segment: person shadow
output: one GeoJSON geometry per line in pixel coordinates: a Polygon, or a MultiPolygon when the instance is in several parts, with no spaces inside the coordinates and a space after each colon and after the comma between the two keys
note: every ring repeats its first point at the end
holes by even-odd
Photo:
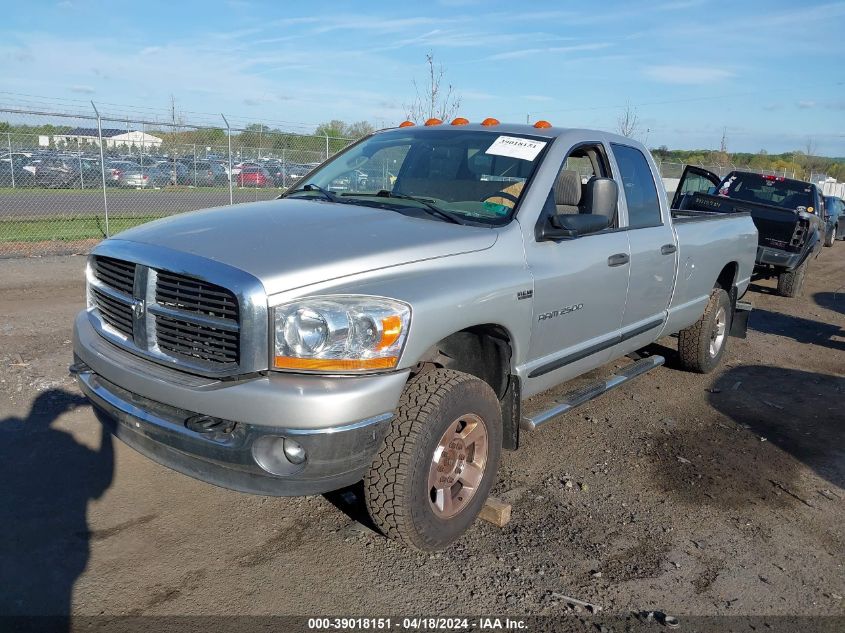
{"type": "Polygon", "coordinates": [[[53,423],[63,414],[89,404],[84,397],[64,390],[54,389],[39,394],[25,418],[8,417],[0,421],[0,524],[3,534],[0,544],[0,629],[3,621],[34,624],[29,618],[37,616],[39,630],[69,630],[73,586],[88,563],[91,535],[87,522],[87,508],[89,501],[99,498],[109,487],[113,479],[114,457],[111,434],[102,425],[98,448],[92,449],[76,440],[69,432],[53,428],[53,423]]]}

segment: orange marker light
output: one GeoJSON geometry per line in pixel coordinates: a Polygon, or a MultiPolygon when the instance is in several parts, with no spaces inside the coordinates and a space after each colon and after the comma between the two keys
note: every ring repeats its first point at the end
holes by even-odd
{"type": "Polygon", "coordinates": [[[481,125],[486,126],[494,126],[499,125],[500,121],[494,118],[490,117],[489,117],[483,120],[481,124],[481,125]]]}
{"type": "Polygon", "coordinates": [[[407,127],[413,126],[416,124],[415,123],[409,120],[403,121],[405,122],[400,123],[398,127],[402,128],[407,127]]]}
{"type": "Polygon", "coordinates": [[[399,357],[384,357],[364,359],[316,359],[275,356],[274,361],[274,367],[280,369],[288,369],[310,371],[345,371],[390,369],[396,366],[399,357]]]}
{"type": "Polygon", "coordinates": [[[442,124],[444,122],[440,119],[436,118],[431,118],[427,120],[426,120],[424,125],[427,126],[433,126],[442,124]]]}
{"type": "Polygon", "coordinates": [[[547,128],[551,128],[553,126],[547,121],[543,120],[539,120],[532,126],[535,128],[543,129],[547,128]]]}
{"type": "Polygon", "coordinates": [[[458,117],[453,120],[452,119],[451,125],[455,125],[456,126],[461,125],[465,125],[469,124],[469,120],[465,118],[461,117],[458,117]]]}
{"type": "Polygon", "coordinates": [[[382,319],[382,325],[383,331],[382,338],[377,347],[379,350],[388,348],[398,340],[402,330],[402,321],[400,317],[396,315],[392,315],[382,319]]]}

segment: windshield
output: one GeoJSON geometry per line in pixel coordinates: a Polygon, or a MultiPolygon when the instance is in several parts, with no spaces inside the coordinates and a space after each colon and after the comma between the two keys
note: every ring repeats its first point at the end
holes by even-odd
{"type": "Polygon", "coordinates": [[[812,185],[804,182],[774,176],[736,172],[727,176],[720,185],[718,191],[719,195],[749,202],[764,204],[792,210],[802,209],[813,212],[813,204],[812,185]]]}
{"type": "MultiPolygon", "coordinates": [[[[550,141],[548,138],[503,134],[493,131],[474,131],[454,129],[405,129],[373,135],[343,152],[299,183],[297,189],[312,184],[347,202],[407,207],[427,204],[469,221],[487,224],[503,224],[507,222],[550,141]]],[[[321,195],[316,191],[295,191],[294,195],[321,195]]]]}

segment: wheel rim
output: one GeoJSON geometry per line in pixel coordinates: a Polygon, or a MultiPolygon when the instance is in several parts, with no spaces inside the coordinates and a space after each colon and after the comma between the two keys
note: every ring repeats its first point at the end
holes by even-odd
{"type": "Polygon", "coordinates": [[[717,313],[714,327],[711,333],[709,349],[710,355],[711,357],[715,357],[721,349],[726,335],[727,313],[724,307],[720,307],[717,313]]]}
{"type": "Polygon", "coordinates": [[[474,414],[468,414],[455,419],[442,435],[432,455],[428,481],[429,499],[432,511],[440,518],[447,519],[455,516],[467,506],[480,486],[486,469],[488,453],[488,434],[486,426],[482,418],[474,414]]]}

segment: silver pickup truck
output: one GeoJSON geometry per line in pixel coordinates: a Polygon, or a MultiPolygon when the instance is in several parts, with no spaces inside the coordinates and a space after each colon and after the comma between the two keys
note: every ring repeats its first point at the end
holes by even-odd
{"type": "Polygon", "coordinates": [[[517,449],[519,435],[663,363],[661,356],[633,354],[661,337],[678,332],[679,363],[692,371],[710,372],[723,356],[729,333],[744,334],[744,296],[754,265],[758,234],[749,215],[671,210],[650,152],[636,141],[602,132],[537,125],[450,124],[404,125],[367,136],[304,177],[278,200],[193,212],[143,225],[100,243],[87,261],[87,307],[75,320],[73,371],[100,419],[123,441],[155,461],[202,480],[244,492],[279,496],[323,493],[363,481],[365,502],[374,521],[385,534],[421,550],[441,549],[460,536],[477,517],[494,482],[502,449],[517,449]],[[524,417],[520,401],[627,354],[637,359],[605,380],[574,390],[542,412],[524,417]]]}

